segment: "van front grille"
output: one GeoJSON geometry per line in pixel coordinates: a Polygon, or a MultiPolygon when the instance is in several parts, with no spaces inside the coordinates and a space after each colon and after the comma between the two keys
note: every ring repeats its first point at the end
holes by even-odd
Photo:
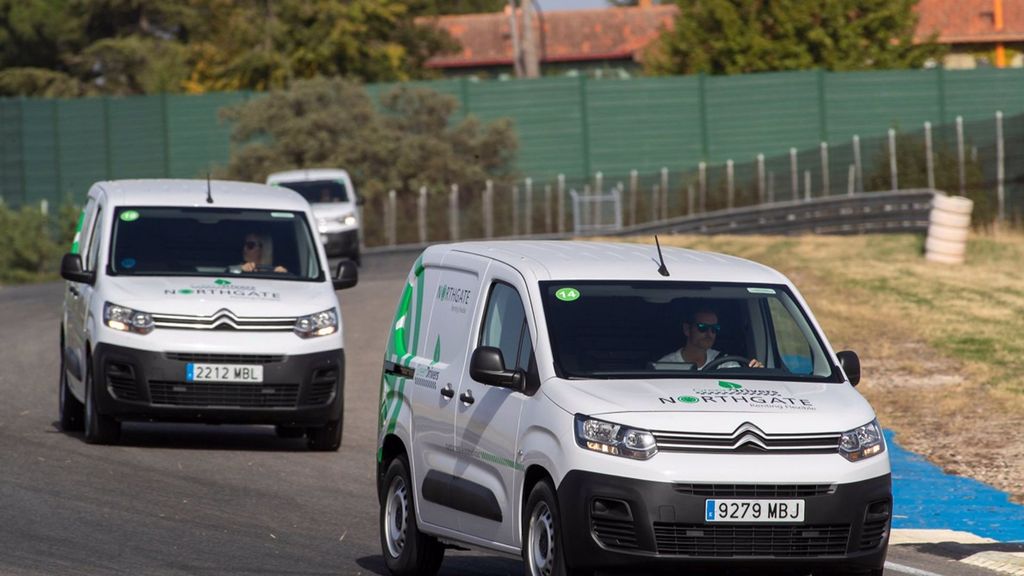
{"type": "Polygon", "coordinates": [[[258,331],[289,331],[293,330],[297,317],[248,317],[238,316],[228,309],[222,309],[208,316],[152,313],[155,328],[165,329],[214,330],[258,331]]]}
{"type": "Polygon", "coordinates": [[[155,405],[245,408],[294,408],[297,404],[300,384],[294,383],[257,384],[249,383],[161,381],[154,380],[149,382],[151,402],[155,405]]]}
{"type": "Polygon", "coordinates": [[[261,365],[282,362],[285,356],[281,355],[229,354],[217,354],[182,352],[166,352],[165,357],[170,360],[185,362],[196,363],[237,364],[256,364],[261,365]]]}
{"type": "Polygon", "coordinates": [[[835,486],[830,484],[712,484],[676,483],[673,488],[677,493],[695,496],[719,498],[804,498],[832,494],[835,490],[835,486]]]}
{"type": "Polygon", "coordinates": [[[703,557],[775,557],[806,558],[844,555],[847,550],[850,531],[850,524],[781,526],[684,524],[654,522],[654,529],[658,554],[703,557]]]}
{"type": "Polygon", "coordinates": [[[749,422],[741,425],[730,433],[652,431],[659,451],[674,452],[764,453],[780,454],[803,453],[835,453],[838,449],[841,433],[795,434],[768,434],[749,422]]]}
{"type": "Polygon", "coordinates": [[[607,548],[628,549],[634,549],[638,548],[636,529],[632,520],[623,520],[603,518],[592,518],[592,531],[599,542],[607,548]]]}

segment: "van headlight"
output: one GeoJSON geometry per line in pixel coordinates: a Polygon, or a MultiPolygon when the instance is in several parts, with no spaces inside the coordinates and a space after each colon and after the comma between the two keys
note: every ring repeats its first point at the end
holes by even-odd
{"type": "Polygon", "coordinates": [[[104,323],[109,327],[115,330],[127,332],[131,332],[144,335],[150,333],[154,327],[154,322],[151,314],[115,304],[110,302],[105,302],[104,307],[104,323]]]}
{"type": "Polygon", "coordinates": [[[862,460],[882,453],[886,449],[881,428],[877,419],[869,423],[842,434],[839,445],[839,454],[851,462],[862,460]]]}
{"type": "Polygon", "coordinates": [[[352,214],[348,214],[340,219],[340,223],[346,226],[351,226],[356,224],[356,217],[352,214]]]}
{"type": "Polygon", "coordinates": [[[338,313],[333,309],[329,309],[313,314],[300,317],[296,320],[293,331],[299,336],[303,338],[310,338],[329,335],[335,333],[338,328],[338,313]]]}
{"type": "Polygon", "coordinates": [[[575,435],[577,443],[580,447],[597,452],[641,460],[649,459],[657,453],[657,445],[654,437],[649,431],[637,429],[600,420],[577,414],[575,418],[575,435]]]}

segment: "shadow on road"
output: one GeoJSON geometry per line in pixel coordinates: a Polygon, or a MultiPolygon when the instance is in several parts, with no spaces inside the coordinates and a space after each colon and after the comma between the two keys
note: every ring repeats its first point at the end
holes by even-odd
{"type": "MultiPolygon", "coordinates": [[[[452,553],[448,552],[437,575],[442,576],[520,576],[524,574],[522,562],[507,558],[471,552],[452,553]]],[[[382,555],[360,557],[355,562],[363,569],[382,576],[391,576],[384,564],[382,555]]]]}
{"type": "MultiPolygon", "coordinates": [[[[132,423],[123,423],[121,437],[117,444],[121,446],[167,449],[191,449],[272,452],[303,452],[307,450],[305,438],[280,438],[276,435],[273,426],[267,426],[149,423],[132,423]]],[[[64,434],[84,442],[84,435],[80,432],[63,432],[55,420],[52,424],[56,433],[64,434]]]]}

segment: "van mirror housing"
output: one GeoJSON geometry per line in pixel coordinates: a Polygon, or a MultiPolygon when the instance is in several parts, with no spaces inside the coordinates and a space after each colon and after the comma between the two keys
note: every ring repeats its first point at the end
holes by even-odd
{"type": "Polygon", "coordinates": [[[358,267],[354,261],[347,259],[342,259],[338,264],[336,276],[332,279],[334,290],[340,290],[354,287],[358,282],[358,267]]]}
{"type": "Polygon", "coordinates": [[[60,274],[66,280],[92,285],[95,283],[95,272],[87,272],[83,270],[81,255],[76,253],[67,253],[62,257],[60,274]]]}
{"type": "Polygon", "coordinates": [[[851,385],[855,386],[859,383],[861,375],[860,364],[857,354],[852,351],[847,350],[836,353],[841,365],[850,381],[851,385]]]}
{"type": "Polygon", "coordinates": [[[469,370],[471,378],[482,383],[521,391],[525,380],[523,370],[509,370],[505,368],[502,352],[498,347],[482,346],[475,349],[471,357],[469,370]]]}

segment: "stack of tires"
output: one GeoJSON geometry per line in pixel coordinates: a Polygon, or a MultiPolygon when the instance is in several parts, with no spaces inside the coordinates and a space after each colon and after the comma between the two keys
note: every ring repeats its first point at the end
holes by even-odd
{"type": "Polygon", "coordinates": [[[973,206],[973,200],[960,196],[950,196],[940,193],[936,193],[933,200],[933,205],[930,213],[928,233],[925,245],[925,258],[930,261],[951,264],[961,264],[964,260],[973,206]]]}

